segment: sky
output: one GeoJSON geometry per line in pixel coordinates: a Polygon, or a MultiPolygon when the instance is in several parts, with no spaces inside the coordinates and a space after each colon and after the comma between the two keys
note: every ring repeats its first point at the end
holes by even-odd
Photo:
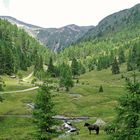
{"type": "Polygon", "coordinates": [[[49,28],[50,27],[60,27],[71,24],[75,24],[81,26],[93,25],[97,25],[99,21],[103,19],[105,17],[115,12],[132,7],[137,4],[140,3],[140,0],[0,0],[0,15],[4,15],[11,16],[17,18],[17,19],[25,22],[43,27],[49,28]]]}

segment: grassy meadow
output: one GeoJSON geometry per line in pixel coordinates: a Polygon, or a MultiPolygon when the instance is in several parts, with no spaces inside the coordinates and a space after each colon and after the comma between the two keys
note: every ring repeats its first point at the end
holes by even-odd
{"type": "MultiPolygon", "coordinates": [[[[112,75],[110,69],[99,71],[94,70],[83,75],[79,76],[79,83],[75,83],[75,87],[71,88],[69,92],[65,92],[64,90],[60,90],[58,93],[55,89],[51,91],[53,96],[53,101],[55,105],[54,108],[57,114],[69,117],[75,117],[73,116],[81,117],[79,116],[91,117],[86,122],[93,123],[99,118],[107,123],[112,121],[115,117],[116,113],[115,108],[117,105],[117,99],[126,92],[125,87],[125,76],[131,76],[132,72],[126,74],[126,65],[122,65],[121,69],[121,73],[117,75],[112,75]],[[99,93],[99,88],[101,84],[104,92],[99,93]]],[[[7,93],[3,94],[4,101],[0,105],[0,140],[35,140],[34,135],[36,128],[30,115],[32,114],[32,109],[26,104],[30,103],[34,103],[35,97],[37,90],[24,92],[16,93],[7,93]]],[[[90,136],[88,130],[88,129],[83,126],[85,121],[75,122],[72,123],[80,129],[80,135],[61,135],[53,140],[106,140],[108,137],[103,130],[103,128],[101,128],[100,134],[97,136],[94,131],[90,136]]],[[[13,91],[25,89],[33,87],[34,86],[27,81],[22,83],[22,84],[18,82],[18,79],[13,79],[6,76],[2,77],[4,78],[6,84],[5,91],[13,91]]],[[[138,77],[140,77],[140,74],[138,73],[138,77]]]]}

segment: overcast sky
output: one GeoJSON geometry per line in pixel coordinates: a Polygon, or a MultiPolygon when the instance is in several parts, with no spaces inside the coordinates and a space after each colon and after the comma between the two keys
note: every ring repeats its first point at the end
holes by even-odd
{"type": "Polygon", "coordinates": [[[59,27],[70,24],[75,24],[83,26],[90,25],[97,25],[99,21],[110,14],[111,14],[118,11],[129,8],[139,3],[140,3],[140,0],[0,0],[0,15],[7,15],[12,16],[16,18],[25,22],[44,27],[59,27]]]}

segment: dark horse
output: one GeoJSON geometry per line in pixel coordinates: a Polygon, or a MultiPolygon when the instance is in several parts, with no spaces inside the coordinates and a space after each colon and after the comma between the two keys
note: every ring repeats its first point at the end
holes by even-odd
{"type": "Polygon", "coordinates": [[[97,135],[99,134],[99,126],[95,124],[91,124],[85,123],[84,126],[86,126],[88,128],[89,132],[89,134],[91,134],[91,130],[95,130],[97,135]]]}

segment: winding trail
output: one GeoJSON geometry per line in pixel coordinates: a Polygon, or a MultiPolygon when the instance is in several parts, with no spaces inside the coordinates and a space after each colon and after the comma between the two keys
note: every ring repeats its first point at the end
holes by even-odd
{"type": "MultiPolygon", "coordinates": [[[[35,90],[39,88],[37,85],[36,87],[32,87],[27,89],[12,91],[6,91],[0,92],[0,94],[11,93],[17,93],[30,91],[35,90]]],[[[31,76],[32,78],[33,73],[34,72],[31,73],[26,77],[22,79],[24,82],[27,81],[31,76]]]]}
{"type": "Polygon", "coordinates": [[[32,118],[32,115],[22,114],[2,114],[4,115],[0,115],[0,117],[13,117],[26,118],[32,118]]]}
{"type": "Polygon", "coordinates": [[[35,90],[39,88],[37,85],[36,87],[34,87],[22,90],[12,91],[8,91],[0,92],[0,94],[11,93],[17,93],[30,91],[35,90]]]}
{"type": "Polygon", "coordinates": [[[31,76],[32,78],[32,76],[34,72],[31,73],[26,77],[22,79],[24,81],[28,80],[31,76]]]}

